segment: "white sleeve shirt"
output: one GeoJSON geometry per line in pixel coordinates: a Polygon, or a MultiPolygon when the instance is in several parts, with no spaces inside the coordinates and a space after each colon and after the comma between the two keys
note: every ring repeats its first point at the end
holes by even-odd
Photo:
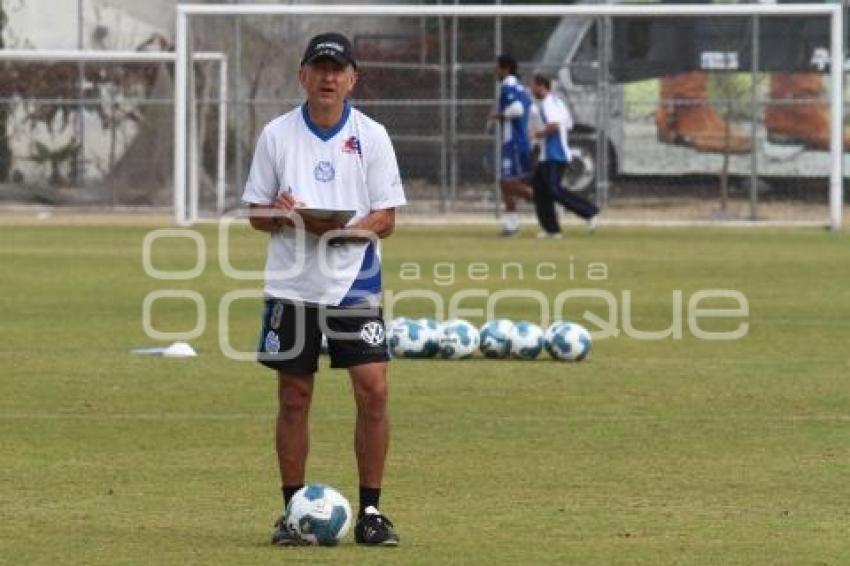
{"type": "MultiPolygon", "coordinates": [[[[259,136],[242,199],[246,203],[271,205],[280,191],[287,191],[308,207],[338,210],[355,210],[355,215],[349,223],[355,223],[373,211],[406,205],[401,178],[391,140],[383,126],[346,104],[340,123],[328,130],[322,130],[312,123],[304,105],[270,121],[259,136]]],[[[300,231],[285,229],[270,236],[266,266],[265,295],[313,304],[344,305],[359,303],[357,296],[371,303],[379,302],[381,289],[380,250],[374,244],[350,244],[340,247],[319,247],[319,237],[300,231]]]]}
{"type": "Polygon", "coordinates": [[[546,136],[542,144],[543,149],[540,156],[540,161],[552,161],[567,162],[571,160],[567,139],[567,130],[572,128],[572,119],[563,101],[551,92],[540,102],[540,113],[542,122],[546,125],[557,124],[558,130],[546,136]]]}

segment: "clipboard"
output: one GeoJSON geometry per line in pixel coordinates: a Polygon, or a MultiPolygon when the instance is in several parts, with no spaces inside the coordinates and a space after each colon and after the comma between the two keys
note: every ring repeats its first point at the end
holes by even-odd
{"type": "Polygon", "coordinates": [[[298,207],[293,209],[300,214],[323,220],[334,219],[343,224],[347,224],[355,215],[357,211],[353,210],[327,209],[307,207],[298,207]]]}

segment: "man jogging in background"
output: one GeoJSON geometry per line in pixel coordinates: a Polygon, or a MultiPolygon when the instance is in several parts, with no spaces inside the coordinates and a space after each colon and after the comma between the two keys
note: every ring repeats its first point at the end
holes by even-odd
{"type": "Polygon", "coordinates": [[[501,122],[500,189],[505,208],[503,223],[502,236],[509,237],[519,233],[519,219],[516,211],[518,199],[532,200],[532,190],[524,181],[531,171],[530,160],[530,146],[528,134],[528,123],[531,105],[531,98],[526,89],[519,81],[517,74],[517,63],[511,55],[500,55],[497,60],[496,75],[499,81],[499,95],[497,103],[497,111],[491,116],[501,122]]]}
{"type": "Polygon", "coordinates": [[[561,186],[561,180],[571,156],[567,142],[567,131],[572,128],[572,118],[563,101],[551,92],[551,81],[548,77],[538,74],[533,77],[532,90],[542,126],[534,134],[535,139],[539,141],[540,151],[533,179],[533,186],[535,209],[542,231],[537,237],[561,238],[561,231],[554,205],[557,202],[587,221],[591,232],[595,229],[598,209],[594,204],[561,186]]]}

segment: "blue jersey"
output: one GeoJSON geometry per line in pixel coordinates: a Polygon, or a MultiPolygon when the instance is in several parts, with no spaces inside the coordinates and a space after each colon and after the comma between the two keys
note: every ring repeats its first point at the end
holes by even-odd
{"type": "Polygon", "coordinates": [[[518,152],[530,152],[530,146],[528,132],[528,121],[532,100],[527,90],[518,80],[516,76],[510,75],[501,81],[499,99],[499,113],[503,114],[517,103],[522,107],[522,113],[518,116],[503,120],[503,145],[512,144],[518,152]]]}

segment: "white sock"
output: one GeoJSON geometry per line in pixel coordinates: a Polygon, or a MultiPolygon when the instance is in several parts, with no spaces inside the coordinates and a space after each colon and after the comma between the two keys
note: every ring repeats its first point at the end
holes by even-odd
{"type": "Polygon", "coordinates": [[[510,230],[515,230],[519,228],[519,218],[517,212],[505,212],[503,216],[503,225],[505,229],[510,230]]]}

